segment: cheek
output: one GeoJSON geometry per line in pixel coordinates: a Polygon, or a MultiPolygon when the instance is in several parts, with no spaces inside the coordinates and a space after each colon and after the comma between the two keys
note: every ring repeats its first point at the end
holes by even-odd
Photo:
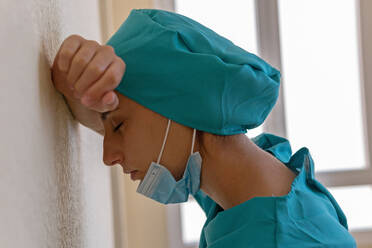
{"type": "Polygon", "coordinates": [[[124,131],[122,136],[125,153],[125,161],[130,168],[139,170],[143,173],[145,173],[149,167],[152,161],[156,162],[157,157],[160,152],[160,145],[156,144],[158,143],[154,138],[149,131],[149,129],[140,125],[128,125],[124,131]]]}

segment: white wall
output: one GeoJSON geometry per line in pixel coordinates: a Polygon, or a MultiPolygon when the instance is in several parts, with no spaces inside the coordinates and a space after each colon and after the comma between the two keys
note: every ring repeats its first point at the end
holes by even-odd
{"type": "Polygon", "coordinates": [[[102,138],[74,122],[61,96],[56,92],[51,83],[49,67],[62,40],[72,33],[80,34],[87,38],[101,41],[101,33],[102,25],[98,1],[86,0],[63,1],[59,0],[1,0],[0,8],[0,126],[0,248],[26,247],[30,248],[51,247],[114,247],[111,182],[110,169],[102,164],[102,138]]]}

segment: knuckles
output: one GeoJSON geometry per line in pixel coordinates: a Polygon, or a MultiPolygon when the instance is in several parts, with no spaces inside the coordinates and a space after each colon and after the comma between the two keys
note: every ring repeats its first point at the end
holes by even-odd
{"type": "Polygon", "coordinates": [[[76,61],[74,66],[81,67],[79,68],[84,68],[89,62],[88,58],[86,57],[88,56],[79,56],[79,58],[76,58],[76,61]]]}
{"type": "MultiPolygon", "coordinates": [[[[118,64],[116,68],[117,68],[115,74],[114,72],[115,77],[115,81],[116,81],[120,82],[124,74],[125,70],[125,63],[123,62],[118,62],[118,64]]],[[[122,61],[121,59],[120,61],[122,61]]]]}
{"type": "Polygon", "coordinates": [[[75,40],[79,40],[80,41],[85,39],[81,36],[76,34],[71,34],[73,35],[69,35],[65,40],[65,42],[67,42],[75,40]]]}
{"type": "Polygon", "coordinates": [[[85,46],[94,47],[99,47],[100,46],[98,42],[93,40],[86,40],[83,45],[85,46]]]}
{"type": "Polygon", "coordinates": [[[75,43],[82,43],[85,39],[78,35],[74,34],[69,36],[68,36],[63,42],[61,46],[62,48],[62,50],[60,52],[60,58],[63,59],[68,59],[72,57],[74,53],[72,46],[75,43]]]}
{"type": "Polygon", "coordinates": [[[117,86],[119,81],[118,75],[115,73],[112,72],[108,74],[107,77],[107,85],[111,88],[113,88],[117,86]]]}
{"type": "Polygon", "coordinates": [[[90,64],[86,70],[87,70],[87,73],[94,75],[96,77],[100,76],[104,71],[104,69],[100,66],[97,64],[90,64]]]}
{"type": "Polygon", "coordinates": [[[115,54],[114,48],[112,46],[106,45],[102,45],[101,48],[104,52],[115,54]]]}
{"type": "Polygon", "coordinates": [[[70,60],[70,58],[74,55],[74,51],[71,48],[67,47],[63,49],[62,49],[59,55],[59,60],[70,60]]]}
{"type": "Polygon", "coordinates": [[[116,61],[114,62],[118,63],[119,68],[124,72],[126,68],[126,64],[125,63],[121,58],[117,56],[116,61]]]}
{"type": "MultiPolygon", "coordinates": [[[[120,57],[116,55],[113,47],[108,45],[101,45],[97,42],[93,40],[87,40],[80,36],[75,34],[74,34],[67,37],[61,46],[62,49],[59,52],[59,61],[70,62],[70,67],[84,68],[84,73],[90,74],[97,78],[105,74],[101,79],[104,80],[105,90],[114,89],[119,84],[126,69],[126,64],[120,57]],[[93,50],[96,56],[100,55],[103,60],[112,61],[111,68],[104,68],[102,61],[91,62],[94,61],[90,55],[93,50]],[[85,52],[76,56],[76,45],[79,45],[79,49],[84,48],[85,52]]],[[[90,107],[98,102],[103,94],[102,89],[91,90],[75,88],[76,92],[80,94],[80,96],[85,97],[85,96],[90,98],[90,107]]],[[[53,79],[53,84],[59,92],[66,91],[65,86],[61,86],[59,82],[53,79]]],[[[67,77],[63,83],[66,84],[67,77]]],[[[77,82],[67,82],[73,84],[77,82]]]]}

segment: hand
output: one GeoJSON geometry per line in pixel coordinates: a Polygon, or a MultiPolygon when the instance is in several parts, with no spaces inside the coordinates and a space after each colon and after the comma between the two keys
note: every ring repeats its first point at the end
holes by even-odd
{"type": "Polygon", "coordinates": [[[87,40],[77,35],[72,35],[64,40],[54,60],[52,68],[52,80],[57,90],[61,92],[66,98],[77,100],[86,107],[94,111],[103,112],[114,110],[118,104],[118,99],[113,90],[118,86],[125,72],[125,64],[123,60],[115,54],[114,50],[111,46],[101,45],[92,40],[87,40]]]}

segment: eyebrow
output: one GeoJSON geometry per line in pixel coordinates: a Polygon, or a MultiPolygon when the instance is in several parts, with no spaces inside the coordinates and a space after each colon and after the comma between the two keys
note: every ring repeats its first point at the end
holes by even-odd
{"type": "Polygon", "coordinates": [[[106,120],[108,115],[114,111],[108,111],[106,112],[101,113],[101,118],[102,120],[106,120]]]}
{"type": "Polygon", "coordinates": [[[115,112],[120,109],[118,106],[117,108],[111,111],[107,111],[102,113],[101,114],[100,116],[103,121],[107,119],[109,114],[110,114],[114,112],[115,112]]]}

